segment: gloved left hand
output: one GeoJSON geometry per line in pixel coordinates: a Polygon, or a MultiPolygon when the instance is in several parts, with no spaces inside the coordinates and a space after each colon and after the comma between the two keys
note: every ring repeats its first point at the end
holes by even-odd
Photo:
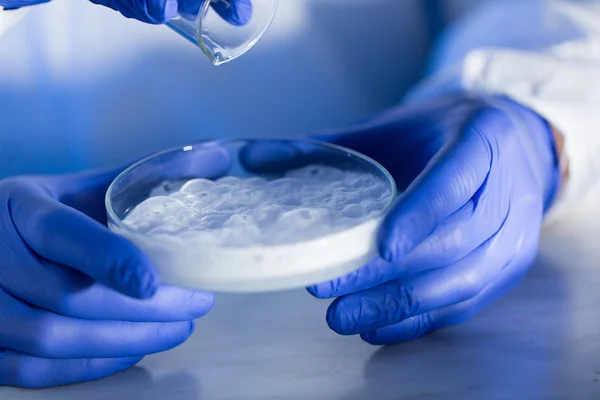
{"type": "Polygon", "coordinates": [[[333,330],[344,335],[360,334],[365,341],[374,344],[389,344],[413,339],[435,330],[466,321],[515,286],[528,270],[536,254],[543,215],[556,193],[560,175],[551,131],[546,121],[531,111],[507,99],[477,99],[461,95],[425,103],[399,107],[353,128],[318,138],[360,151],[380,162],[390,171],[404,191],[382,225],[378,239],[381,257],[359,270],[339,279],[309,288],[310,293],[319,298],[337,298],[328,309],[327,322],[333,330]]]}
{"type": "MultiPolygon", "coordinates": [[[[127,18],[132,18],[144,22],[154,24],[162,24],[175,17],[178,12],[195,15],[197,14],[203,1],[201,0],[90,0],[92,3],[105,6],[118,11],[127,18]]],[[[211,0],[211,6],[224,20],[235,26],[241,26],[245,25],[250,21],[253,11],[251,0],[211,0]]],[[[0,7],[7,9],[14,9],[44,3],[51,0],[0,0],[0,7]]]]}
{"type": "MultiPolygon", "coordinates": [[[[62,385],[98,379],[126,369],[140,361],[145,355],[167,350],[184,342],[192,333],[195,320],[208,312],[213,304],[214,295],[160,284],[157,270],[149,259],[130,242],[112,233],[106,228],[105,193],[116,172],[94,172],[83,174],[52,176],[15,177],[0,181],[0,386],[5,385],[34,388],[62,385]]],[[[192,166],[196,172],[202,167],[197,163],[192,166]]],[[[210,168],[217,164],[213,158],[210,168]]]]}

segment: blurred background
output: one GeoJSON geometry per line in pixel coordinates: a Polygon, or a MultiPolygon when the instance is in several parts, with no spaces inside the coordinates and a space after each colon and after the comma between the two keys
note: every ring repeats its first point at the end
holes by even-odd
{"type": "Polygon", "coordinates": [[[58,173],[107,166],[131,161],[150,152],[209,138],[243,136],[297,136],[318,129],[342,126],[399,102],[410,86],[422,76],[429,47],[444,21],[456,18],[478,0],[281,0],[280,9],[272,27],[262,41],[245,56],[225,66],[213,67],[199,49],[165,27],[148,25],[124,18],[118,13],[82,0],[54,0],[48,4],[33,7],[23,20],[0,39],[0,177],[29,173],[58,173]]]}

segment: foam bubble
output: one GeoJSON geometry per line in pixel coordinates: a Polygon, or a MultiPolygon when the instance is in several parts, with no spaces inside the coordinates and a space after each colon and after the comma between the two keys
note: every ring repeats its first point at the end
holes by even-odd
{"type": "Polygon", "coordinates": [[[209,191],[216,186],[216,183],[213,181],[205,179],[194,179],[187,182],[181,187],[180,192],[186,193],[194,195],[205,193],[209,191]]]}

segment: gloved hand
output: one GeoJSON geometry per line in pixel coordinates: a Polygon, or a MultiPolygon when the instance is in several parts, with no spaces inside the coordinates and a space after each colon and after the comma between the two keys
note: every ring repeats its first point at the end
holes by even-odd
{"type": "Polygon", "coordinates": [[[0,182],[0,384],[32,388],[55,386],[98,379],[131,367],[148,354],[164,351],[183,343],[191,334],[194,327],[193,320],[207,314],[213,303],[213,295],[160,285],[158,274],[150,260],[129,242],[109,232],[104,225],[106,218],[103,195],[116,173],[93,173],[48,177],[14,177],[0,182]]]}
{"type": "Polygon", "coordinates": [[[309,288],[310,294],[323,299],[338,297],[327,310],[327,322],[334,331],[344,335],[360,334],[365,341],[378,345],[391,344],[417,338],[429,332],[466,321],[515,286],[526,273],[535,258],[544,210],[549,207],[559,185],[559,171],[552,135],[547,123],[531,111],[507,99],[472,99],[463,95],[427,103],[399,107],[350,129],[318,138],[357,150],[377,160],[392,173],[403,192],[382,225],[378,238],[380,257],[361,269],[342,278],[309,288]]]}
{"type": "MultiPolygon", "coordinates": [[[[187,14],[196,15],[199,11],[202,0],[90,0],[92,3],[105,6],[119,12],[126,17],[136,19],[143,22],[154,24],[162,24],[175,17],[178,11],[187,14]]],[[[211,5],[216,12],[226,21],[235,26],[241,26],[245,25],[250,21],[253,11],[251,0],[211,0],[211,5]]],[[[0,0],[0,7],[7,9],[14,9],[48,2],[51,0],[0,0]]]]}

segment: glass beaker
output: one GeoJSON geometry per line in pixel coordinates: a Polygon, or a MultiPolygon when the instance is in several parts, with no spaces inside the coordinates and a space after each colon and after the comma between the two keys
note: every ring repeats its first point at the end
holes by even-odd
{"type": "Polygon", "coordinates": [[[220,65],[230,61],[244,54],[256,44],[268,29],[275,15],[279,0],[184,0],[179,2],[179,8],[177,16],[167,22],[166,25],[202,49],[214,65],[220,65]],[[236,2],[242,3],[244,14],[242,20],[235,17],[227,21],[222,15],[227,13],[227,8],[236,7],[236,2]],[[221,15],[214,10],[219,9],[221,15]]]}

